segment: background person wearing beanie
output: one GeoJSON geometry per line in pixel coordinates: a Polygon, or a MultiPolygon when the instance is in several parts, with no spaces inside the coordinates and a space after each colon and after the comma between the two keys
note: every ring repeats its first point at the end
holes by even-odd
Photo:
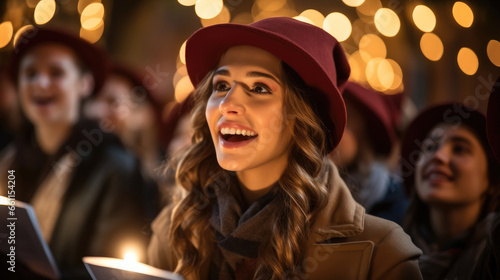
{"type": "Polygon", "coordinates": [[[419,262],[424,279],[471,279],[475,264],[486,243],[486,226],[492,217],[492,212],[498,207],[500,191],[498,186],[499,166],[489,147],[486,132],[486,119],[481,113],[460,103],[447,103],[429,108],[420,113],[409,126],[402,144],[402,173],[406,189],[411,195],[410,205],[405,220],[405,229],[417,246],[424,250],[419,262]]]}
{"type": "Polygon", "coordinates": [[[349,68],[343,51],[336,39],[320,28],[288,18],[268,18],[249,25],[221,24],[200,29],[187,40],[186,59],[189,76],[195,87],[193,117],[193,144],[177,159],[177,180],[186,191],[186,195],[178,204],[164,209],[152,226],[154,233],[148,252],[148,260],[154,266],[179,272],[188,279],[421,279],[417,262],[420,252],[397,224],[365,214],[365,209],[355,202],[328,156],[341,139],[345,124],[345,108],[339,89],[349,77],[349,68]]]}
{"type": "Polygon", "coordinates": [[[343,97],[346,104],[347,114],[347,122],[346,129],[337,149],[331,155],[332,159],[339,168],[339,172],[356,199],[367,211],[367,213],[396,222],[401,225],[408,203],[401,181],[388,167],[389,158],[393,149],[393,145],[396,141],[396,122],[397,116],[391,114],[391,105],[395,105],[394,114],[400,113],[400,103],[389,104],[389,99],[401,100],[401,95],[384,96],[380,93],[373,91],[353,82],[348,82],[343,92],[343,97]]]}
{"type": "MultiPolygon", "coordinates": [[[[12,56],[11,71],[18,91],[22,112],[26,120],[24,131],[2,156],[1,170],[15,170],[16,180],[16,200],[32,203],[37,215],[43,236],[47,242],[64,279],[91,279],[82,262],[82,256],[99,256],[122,257],[126,249],[135,249],[140,255],[147,245],[149,222],[156,215],[155,202],[141,198],[149,195],[145,188],[138,161],[127,152],[116,137],[102,132],[96,124],[81,118],[82,101],[101,87],[107,71],[106,55],[84,40],[60,30],[33,28],[21,34],[12,56]]],[[[16,276],[29,280],[28,271],[20,268],[16,276]]],[[[7,186],[0,186],[1,193],[6,194],[7,186]]],[[[144,253],[138,257],[144,258],[144,253]]]]}

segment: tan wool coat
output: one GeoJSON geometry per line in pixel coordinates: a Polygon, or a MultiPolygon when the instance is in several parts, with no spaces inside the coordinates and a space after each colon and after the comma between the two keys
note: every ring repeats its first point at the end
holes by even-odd
{"type": "MultiPolygon", "coordinates": [[[[370,279],[389,280],[403,279],[407,280],[422,279],[417,260],[422,253],[414,244],[400,226],[392,222],[366,214],[364,208],[355,202],[346,186],[335,168],[329,177],[330,187],[330,192],[328,204],[320,213],[311,229],[310,239],[304,259],[298,269],[299,279],[370,279]]],[[[172,208],[165,208],[153,223],[153,235],[148,250],[148,260],[151,265],[174,272],[177,263],[174,254],[169,248],[168,233],[172,208]]],[[[200,279],[207,279],[206,275],[202,271],[200,279]]]]}

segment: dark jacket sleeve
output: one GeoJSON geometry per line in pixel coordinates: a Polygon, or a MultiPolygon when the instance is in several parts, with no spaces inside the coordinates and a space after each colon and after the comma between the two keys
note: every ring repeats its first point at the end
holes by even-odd
{"type": "Polygon", "coordinates": [[[150,235],[150,224],[153,214],[157,213],[158,201],[157,188],[147,183],[141,174],[139,162],[120,146],[109,146],[94,150],[91,156],[82,160],[77,166],[55,229],[55,234],[51,240],[50,247],[58,264],[64,276],[69,274],[71,279],[79,279],[76,275],[81,275],[83,279],[90,279],[81,260],[83,256],[99,256],[123,258],[126,250],[134,250],[141,261],[145,260],[146,250],[150,235]]]}

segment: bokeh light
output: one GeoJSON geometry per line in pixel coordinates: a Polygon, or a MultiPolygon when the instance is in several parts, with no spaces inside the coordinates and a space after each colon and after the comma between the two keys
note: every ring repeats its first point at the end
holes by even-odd
{"type": "Polygon", "coordinates": [[[177,102],[182,102],[194,89],[194,88],[189,78],[189,76],[184,76],[184,77],[180,79],[178,83],[175,86],[175,98],[177,102]]]}
{"type": "Polygon", "coordinates": [[[81,14],[85,8],[89,5],[93,3],[101,3],[101,0],[79,0],[77,10],[78,8],[78,13],[81,14]]]}
{"type": "Polygon", "coordinates": [[[35,22],[39,25],[41,25],[45,24],[51,20],[55,13],[56,9],[56,4],[55,0],[41,0],[37,5],[34,11],[34,18],[35,22]]]}
{"type": "Polygon", "coordinates": [[[415,24],[421,31],[425,32],[429,32],[433,31],[436,25],[436,17],[434,13],[429,7],[422,5],[417,5],[414,9],[412,15],[413,20],[415,24]]]}
{"type": "Polygon", "coordinates": [[[21,34],[22,34],[30,29],[32,29],[35,27],[32,25],[26,25],[24,26],[23,26],[17,30],[14,36],[13,43],[13,44],[15,47],[18,43],[19,38],[21,34]]]}
{"type": "Polygon", "coordinates": [[[387,49],[385,44],[383,40],[378,36],[374,34],[366,34],[360,39],[359,46],[359,52],[364,61],[368,62],[373,58],[386,58],[387,53],[387,49]]]}
{"type": "Polygon", "coordinates": [[[179,52],[179,58],[184,65],[186,63],[185,52],[187,40],[182,44],[182,45],[179,52]]]}
{"type": "Polygon", "coordinates": [[[322,28],[323,27],[323,23],[325,19],[324,15],[320,12],[316,10],[312,9],[308,9],[308,10],[303,11],[299,16],[307,18],[315,25],[318,27],[322,28]]]}
{"type": "Polygon", "coordinates": [[[357,7],[361,5],[366,1],[364,0],[341,0],[348,6],[353,7],[357,7]]]}
{"type": "Polygon", "coordinates": [[[465,74],[470,75],[474,75],[477,71],[479,64],[478,58],[474,51],[469,48],[464,47],[463,46],[458,53],[457,57],[457,61],[460,68],[465,74]]]}
{"type": "Polygon", "coordinates": [[[10,42],[13,35],[13,26],[11,21],[5,21],[0,24],[0,48],[2,48],[6,46],[10,42]]]}
{"type": "Polygon", "coordinates": [[[391,59],[386,59],[387,62],[391,65],[394,79],[392,85],[387,89],[395,92],[391,92],[394,93],[400,92],[400,90],[402,86],[403,77],[403,73],[401,68],[399,64],[395,61],[391,59]]]}
{"type": "Polygon", "coordinates": [[[223,1],[221,0],[198,0],[195,5],[195,11],[198,17],[205,19],[210,19],[215,17],[222,11],[223,7],[223,1]]]}
{"type": "Polygon", "coordinates": [[[380,58],[374,58],[368,62],[367,66],[365,71],[367,80],[370,86],[374,89],[382,92],[386,90],[391,86],[394,79],[394,74],[390,72],[392,68],[387,60],[380,58]]]}
{"type": "Polygon", "coordinates": [[[500,42],[496,40],[490,40],[487,46],[487,54],[489,59],[495,66],[500,67],[500,42]]]}
{"type": "Polygon", "coordinates": [[[356,8],[358,15],[364,20],[365,17],[372,18],[378,10],[382,8],[383,7],[380,1],[378,0],[369,0],[371,1],[366,1],[356,8]]]}
{"type": "Polygon", "coordinates": [[[197,0],[178,0],[179,3],[184,6],[192,6],[196,4],[197,0]]]}
{"type": "Polygon", "coordinates": [[[356,82],[365,82],[366,80],[366,76],[365,71],[366,67],[366,63],[362,58],[359,52],[360,51],[355,52],[349,56],[348,61],[351,68],[351,70],[350,79],[356,82]]]}
{"type": "Polygon", "coordinates": [[[80,30],[80,37],[84,39],[93,44],[94,43],[98,41],[102,37],[104,30],[104,23],[102,22],[103,23],[98,25],[98,26],[91,30],[83,28],[83,26],[80,30]]]}
{"type": "Polygon", "coordinates": [[[432,33],[426,33],[422,35],[420,42],[420,47],[423,54],[426,58],[432,61],[436,61],[440,60],[444,52],[444,46],[441,40],[436,34],[432,33]]]}
{"type": "Polygon", "coordinates": [[[260,10],[262,11],[273,12],[279,10],[284,7],[287,3],[287,0],[256,0],[255,3],[260,10]]]}
{"type": "Polygon", "coordinates": [[[473,23],[474,19],[474,14],[472,10],[466,3],[462,2],[459,1],[454,4],[452,9],[452,13],[454,18],[459,25],[466,28],[470,27],[473,23]]]}
{"type": "Polygon", "coordinates": [[[90,30],[88,31],[96,30],[102,27],[103,23],[103,19],[105,12],[104,5],[101,3],[93,3],[89,5],[82,11],[80,20],[81,22],[82,28],[85,29],[90,30]]]}
{"type": "Polygon", "coordinates": [[[343,13],[333,12],[328,15],[325,19],[323,25],[323,29],[329,33],[334,37],[340,42],[345,41],[350,35],[352,31],[352,27],[350,21],[343,13]]]}
{"type": "Polygon", "coordinates": [[[200,18],[203,27],[214,25],[216,24],[229,23],[231,19],[231,16],[229,11],[227,7],[225,5],[222,10],[218,15],[213,18],[209,19],[206,19],[200,18]]]}
{"type": "Polygon", "coordinates": [[[399,32],[401,24],[399,18],[396,13],[392,10],[387,8],[381,8],[375,13],[374,20],[375,25],[378,31],[382,34],[388,37],[393,37],[399,32]]]}

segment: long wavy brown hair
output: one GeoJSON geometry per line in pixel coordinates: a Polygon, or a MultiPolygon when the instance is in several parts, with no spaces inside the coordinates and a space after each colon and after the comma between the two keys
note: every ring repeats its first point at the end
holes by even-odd
{"type": "MultiPolygon", "coordinates": [[[[332,167],[331,162],[325,155],[326,140],[322,124],[315,112],[314,97],[317,93],[306,85],[297,73],[284,63],[282,63],[282,74],[285,91],[283,103],[283,125],[291,124],[292,139],[289,147],[289,164],[277,183],[277,190],[274,197],[280,207],[274,210],[270,219],[271,233],[266,241],[260,246],[258,261],[253,279],[282,279],[298,275],[296,268],[301,264],[312,224],[319,211],[326,205],[328,189],[326,177],[332,167]]],[[[205,111],[209,97],[212,93],[213,70],[205,78],[194,92],[195,104],[192,114],[192,123],[193,129],[192,144],[184,153],[174,160],[177,182],[187,191],[187,195],[179,202],[173,212],[170,230],[170,244],[178,259],[177,272],[183,275],[194,275],[199,278],[201,267],[209,261],[211,251],[215,246],[213,231],[209,223],[212,207],[209,195],[206,191],[206,187],[220,178],[225,171],[218,165],[214,146],[205,116],[205,111]]]]}

